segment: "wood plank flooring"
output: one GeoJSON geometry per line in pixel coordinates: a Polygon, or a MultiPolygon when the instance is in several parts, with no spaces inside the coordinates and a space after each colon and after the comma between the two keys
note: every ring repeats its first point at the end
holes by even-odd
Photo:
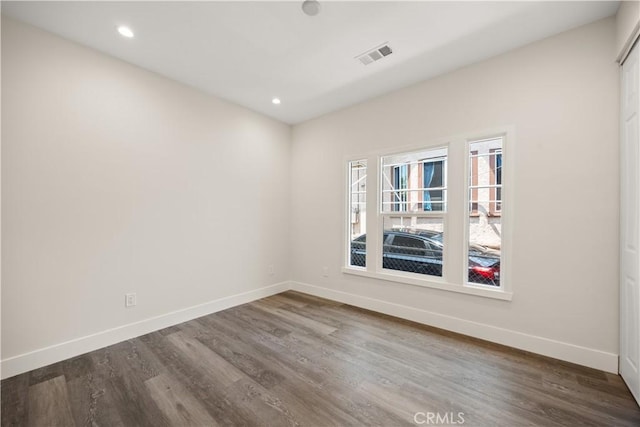
{"type": "Polygon", "coordinates": [[[1,426],[300,426],[417,425],[416,421],[424,425],[518,426],[640,426],[640,410],[619,376],[535,355],[291,291],[214,314],[4,380],[2,384],[1,426]]]}

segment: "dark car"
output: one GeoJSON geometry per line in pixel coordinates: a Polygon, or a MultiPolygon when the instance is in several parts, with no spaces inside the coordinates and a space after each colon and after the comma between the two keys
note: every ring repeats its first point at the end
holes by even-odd
{"type": "MultiPolygon", "coordinates": [[[[383,235],[383,268],[436,276],[442,276],[442,270],[443,236],[441,232],[422,230],[401,231],[391,230],[386,230],[383,235]]],[[[499,286],[500,280],[500,253],[476,244],[470,244],[468,253],[469,263],[469,270],[468,279],[470,283],[483,284],[495,286],[499,286]]],[[[351,264],[357,266],[365,266],[366,250],[366,235],[362,235],[351,242],[351,264]]]]}

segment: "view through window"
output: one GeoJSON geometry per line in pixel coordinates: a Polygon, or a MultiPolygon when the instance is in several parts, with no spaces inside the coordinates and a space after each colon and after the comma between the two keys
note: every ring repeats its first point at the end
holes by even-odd
{"type": "Polygon", "coordinates": [[[366,266],[366,189],[367,165],[366,160],[350,161],[348,166],[349,184],[349,232],[351,249],[350,254],[349,265],[364,267],[366,266]]]}
{"type": "Polygon", "coordinates": [[[446,212],[446,199],[447,195],[446,174],[447,148],[439,148],[383,157],[381,165],[381,204],[380,211],[382,218],[382,268],[435,276],[443,276],[444,216],[446,212]]]}
{"type": "Polygon", "coordinates": [[[496,286],[500,286],[500,275],[502,236],[501,210],[502,202],[502,151],[503,137],[469,142],[469,201],[468,234],[469,283],[496,286]]]}
{"type": "Polygon", "coordinates": [[[466,140],[460,138],[444,146],[368,158],[369,165],[376,163],[374,170],[378,184],[373,188],[367,188],[367,159],[349,161],[348,166],[348,216],[347,267],[356,267],[370,275],[379,275],[384,279],[441,288],[443,284],[466,285],[470,293],[504,290],[501,272],[503,243],[504,183],[503,165],[505,136],[466,140]],[[366,200],[376,199],[377,209],[367,215],[366,200]],[[455,203],[456,212],[449,212],[449,196],[455,203]],[[453,187],[448,182],[450,173],[453,180],[453,187]],[[455,158],[450,157],[452,152],[457,153],[455,158]],[[461,202],[466,199],[468,206],[461,202]]]}

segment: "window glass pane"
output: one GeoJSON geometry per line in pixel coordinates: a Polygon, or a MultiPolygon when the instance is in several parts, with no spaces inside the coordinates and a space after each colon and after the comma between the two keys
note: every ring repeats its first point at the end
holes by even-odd
{"type": "Polygon", "coordinates": [[[364,235],[366,228],[366,185],[367,167],[366,160],[349,162],[349,224],[348,224],[350,240],[349,266],[366,266],[366,236],[364,235]]]}
{"type": "Polygon", "coordinates": [[[502,244],[501,234],[502,184],[502,150],[503,138],[498,138],[471,142],[469,146],[469,208],[468,231],[469,238],[468,255],[468,283],[496,286],[500,286],[501,248],[502,244]]]}
{"type": "Polygon", "coordinates": [[[445,160],[425,160],[423,163],[423,185],[425,189],[423,196],[423,210],[428,211],[440,211],[444,210],[444,184],[445,180],[444,169],[445,160]]]}
{"type": "Polygon", "coordinates": [[[443,254],[444,241],[443,236],[443,218],[389,215],[384,217],[383,248],[383,268],[421,274],[436,276],[442,276],[443,254]]]}
{"type": "Polygon", "coordinates": [[[381,173],[382,185],[381,212],[407,212],[430,211],[441,212],[446,210],[446,198],[447,194],[446,181],[446,171],[447,149],[443,148],[400,154],[383,157],[381,173]]]}

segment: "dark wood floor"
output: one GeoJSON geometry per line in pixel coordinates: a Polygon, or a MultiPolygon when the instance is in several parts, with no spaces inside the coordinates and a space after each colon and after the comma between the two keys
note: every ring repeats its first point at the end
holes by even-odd
{"type": "Polygon", "coordinates": [[[535,355],[294,292],[288,292],[211,315],[1,381],[2,426],[19,425],[47,426],[166,426],[265,425],[343,426],[368,425],[392,426],[434,423],[473,426],[640,426],[640,411],[619,376],[535,355]]]}

